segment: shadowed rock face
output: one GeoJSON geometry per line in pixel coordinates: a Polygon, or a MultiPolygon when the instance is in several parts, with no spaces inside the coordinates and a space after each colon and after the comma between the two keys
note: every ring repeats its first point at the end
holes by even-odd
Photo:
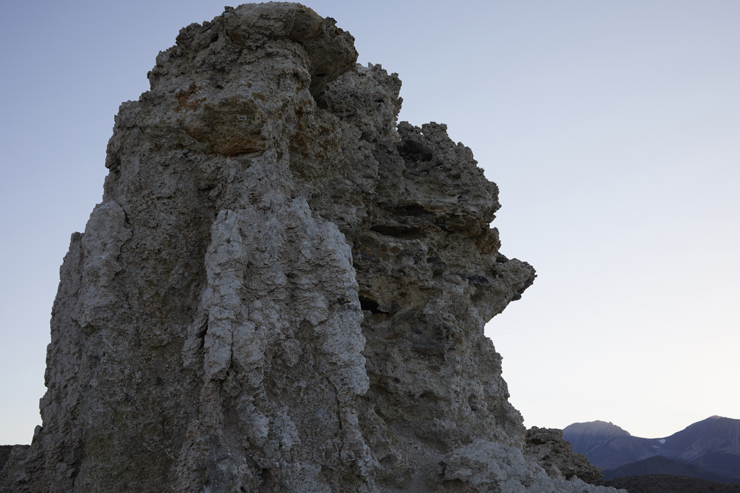
{"type": "Polygon", "coordinates": [[[563,431],[558,429],[552,429],[533,427],[527,430],[524,452],[526,456],[537,461],[551,476],[563,475],[567,480],[575,476],[590,483],[595,481],[603,476],[601,469],[590,463],[584,454],[578,454],[573,451],[573,445],[569,442],[563,440],[563,431]]]}
{"type": "Polygon", "coordinates": [[[509,404],[499,356],[483,332],[484,324],[533,283],[535,271],[527,264],[501,255],[497,230],[488,228],[499,206],[496,185],[486,180],[468,148],[449,139],[444,124],[396,125],[401,81],[377,66],[358,67],[352,36],[300,4],[269,3],[231,8],[209,23],[190,25],[179,33],[176,46],[160,53],[149,77],[152,90],[121,106],[109,144],[104,199],[93,211],[84,234],[75,233],[63,265],[53,316],[40,428],[29,451],[12,455],[2,477],[2,492],[126,492],[137,491],[222,492],[520,491],[523,487],[582,492],[592,487],[548,475],[522,454],[525,432],[520,414],[509,404]]]}

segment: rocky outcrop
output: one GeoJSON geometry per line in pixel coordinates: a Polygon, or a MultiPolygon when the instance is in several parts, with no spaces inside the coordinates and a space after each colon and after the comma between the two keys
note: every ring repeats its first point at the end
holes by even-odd
{"type": "Polygon", "coordinates": [[[563,430],[533,427],[526,432],[524,455],[538,462],[547,472],[552,477],[570,479],[576,477],[590,483],[602,477],[601,469],[591,464],[584,454],[578,454],[573,451],[573,445],[569,442],[563,440],[563,430]]]}
{"type": "Polygon", "coordinates": [[[162,491],[195,492],[593,491],[581,481],[552,478],[523,452],[525,433],[520,414],[509,404],[499,356],[483,331],[484,324],[522,294],[536,277],[530,265],[501,255],[498,232],[488,226],[499,206],[496,185],[486,180],[468,148],[449,139],[445,125],[430,123],[417,127],[395,121],[401,104],[400,80],[377,65],[357,66],[352,36],[300,4],[267,3],[229,8],[212,22],[183,28],[174,47],[160,53],[149,77],[152,90],[121,106],[108,148],[104,199],[92,213],[84,233],[73,234],[54,307],[46,377],[47,392],[41,402],[43,423],[25,457],[11,458],[4,472],[2,492],[107,492],[162,491]]]}
{"type": "Polygon", "coordinates": [[[11,452],[12,452],[13,448],[24,447],[26,446],[17,445],[15,446],[9,445],[0,445],[0,472],[3,469],[5,464],[10,456],[11,452]]]}
{"type": "Polygon", "coordinates": [[[26,468],[18,467],[18,464],[25,464],[25,460],[30,447],[27,445],[5,445],[0,447],[0,479],[5,478],[5,482],[6,486],[15,483],[21,483],[28,481],[28,474],[26,468]],[[10,463],[10,467],[5,468],[6,463],[10,463]]]}

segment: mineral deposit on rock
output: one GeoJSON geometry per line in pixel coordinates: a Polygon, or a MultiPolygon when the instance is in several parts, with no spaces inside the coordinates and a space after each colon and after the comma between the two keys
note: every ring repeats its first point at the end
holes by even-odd
{"type": "Polygon", "coordinates": [[[545,469],[523,454],[525,434],[521,416],[509,403],[499,357],[483,326],[533,283],[535,272],[529,264],[502,256],[497,230],[488,227],[499,207],[496,185],[485,178],[470,149],[449,139],[445,124],[396,125],[401,81],[377,65],[358,66],[353,36],[299,3],[266,3],[229,8],[211,22],[184,27],[172,48],[160,53],[149,76],[151,90],[121,106],[108,147],[103,201],[92,212],[84,233],[75,233],[61,269],[61,281],[53,309],[42,418],[30,448],[14,450],[0,480],[2,493],[97,492],[384,492],[595,491],[596,487],[545,469]]]}

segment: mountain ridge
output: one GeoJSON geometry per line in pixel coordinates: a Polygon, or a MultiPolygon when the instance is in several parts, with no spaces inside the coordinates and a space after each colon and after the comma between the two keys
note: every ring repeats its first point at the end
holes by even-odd
{"type": "MultiPolygon", "coordinates": [[[[731,478],[740,478],[740,420],[715,415],[690,425],[683,429],[664,438],[645,438],[633,436],[616,425],[602,421],[575,423],[566,427],[563,431],[563,438],[572,443],[575,452],[585,454],[593,464],[603,469],[606,473],[631,465],[639,464],[656,457],[662,457],[678,461],[686,465],[681,475],[699,477],[689,473],[692,467],[699,467],[708,474],[731,478]]],[[[650,470],[653,471],[641,473],[664,474],[663,470],[650,470]]]]}

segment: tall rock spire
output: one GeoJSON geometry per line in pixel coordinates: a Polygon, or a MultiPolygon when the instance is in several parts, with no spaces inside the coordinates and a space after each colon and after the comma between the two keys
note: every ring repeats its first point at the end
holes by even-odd
{"type": "Polygon", "coordinates": [[[488,226],[499,206],[496,185],[485,178],[470,149],[449,139],[445,124],[396,125],[401,81],[378,66],[358,66],[353,37],[300,3],[266,3],[229,8],[213,21],[181,29],[176,45],[158,55],[147,92],[121,106],[108,148],[103,202],[93,210],[84,234],[75,233],[61,271],[61,281],[53,312],[46,378],[47,393],[41,401],[42,423],[29,450],[14,454],[3,473],[1,492],[232,492],[519,491],[527,485],[568,492],[591,487],[554,477],[522,455],[525,431],[520,414],[510,405],[498,355],[483,326],[533,283],[535,273],[530,265],[500,254],[498,232],[488,226]]]}

